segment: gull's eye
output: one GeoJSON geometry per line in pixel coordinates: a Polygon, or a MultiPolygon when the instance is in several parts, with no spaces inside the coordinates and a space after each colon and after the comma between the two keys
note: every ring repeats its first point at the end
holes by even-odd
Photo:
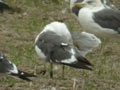
{"type": "Polygon", "coordinates": [[[86,2],[89,4],[90,4],[93,2],[91,1],[86,2]]]}

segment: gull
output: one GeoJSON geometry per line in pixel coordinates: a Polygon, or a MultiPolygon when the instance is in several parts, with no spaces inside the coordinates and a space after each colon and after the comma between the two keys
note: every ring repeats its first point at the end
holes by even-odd
{"type": "Polygon", "coordinates": [[[85,1],[81,2],[74,3],[74,7],[78,7],[81,8],[78,12],[77,17],[78,15],[78,19],[80,23],[80,24],[85,31],[96,34],[97,35],[107,37],[107,36],[111,37],[111,35],[114,36],[120,36],[120,10],[111,8],[105,7],[105,4],[100,0],[83,0],[85,1]]]}
{"type": "Polygon", "coordinates": [[[9,60],[1,51],[0,54],[0,73],[3,74],[10,75],[10,76],[18,78],[23,80],[30,81],[32,81],[27,77],[36,77],[36,75],[30,74],[29,74],[18,69],[17,69],[16,65],[9,60]]]}
{"type": "MultiPolygon", "coordinates": [[[[83,7],[77,7],[73,4],[83,2],[85,0],[70,0],[70,10],[71,10],[73,15],[74,15],[77,20],[78,20],[78,16],[79,10],[83,7]]],[[[102,4],[103,2],[104,7],[114,9],[119,9],[115,7],[116,6],[111,3],[114,1],[110,0],[101,0],[102,4]]]]}
{"type": "Polygon", "coordinates": [[[93,49],[98,47],[101,43],[101,40],[93,34],[85,32],[78,32],[72,31],[74,32],[71,32],[74,42],[74,45],[77,46],[80,51],[80,53],[84,58],[90,51],[91,53],[93,49]]]}
{"type": "Polygon", "coordinates": [[[91,66],[93,66],[88,60],[81,55],[80,56],[80,52],[78,48],[73,45],[73,42],[72,37],[66,25],[65,24],[60,22],[55,21],[53,22],[52,22],[44,27],[44,28],[37,36],[35,40],[35,50],[37,54],[38,55],[43,59],[48,62],[50,63],[50,78],[53,78],[53,73],[52,69],[53,67],[52,63],[63,64],[62,73],[63,71],[62,75],[64,78],[64,65],[70,66],[75,68],[79,68],[88,70],[92,70],[91,66]]]}

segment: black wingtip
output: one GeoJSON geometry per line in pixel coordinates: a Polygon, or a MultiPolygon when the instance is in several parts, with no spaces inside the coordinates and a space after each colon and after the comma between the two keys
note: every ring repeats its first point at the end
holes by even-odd
{"type": "Polygon", "coordinates": [[[80,56],[76,59],[78,59],[78,62],[84,63],[86,65],[94,67],[94,65],[90,63],[87,59],[81,56],[80,56]]]}
{"type": "Polygon", "coordinates": [[[76,68],[88,70],[92,71],[93,69],[91,68],[95,66],[94,65],[90,63],[87,59],[81,56],[82,57],[78,57],[76,62],[70,63],[62,63],[62,64],[70,66],[76,68]]]}
{"type": "Polygon", "coordinates": [[[21,79],[27,81],[33,81],[25,76],[21,75],[22,76],[17,76],[21,79]]]}
{"type": "Polygon", "coordinates": [[[81,65],[81,67],[80,67],[81,69],[91,70],[91,71],[94,70],[91,68],[95,66],[89,62],[85,57],[84,60],[78,62],[78,65],[81,65]],[[82,64],[82,65],[81,64],[82,64]]]}
{"type": "Polygon", "coordinates": [[[92,67],[80,62],[80,64],[78,61],[77,63],[65,64],[64,62],[64,65],[68,65],[68,66],[80,69],[88,70],[92,71],[93,70],[92,67]]]}
{"type": "Polygon", "coordinates": [[[33,74],[32,74],[25,72],[18,70],[19,74],[22,75],[26,76],[27,77],[37,77],[37,75],[33,74]]]}
{"type": "Polygon", "coordinates": [[[29,81],[33,81],[32,80],[28,78],[30,77],[37,77],[37,75],[31,74],[18,70],[18,74],[12,73],[11,75],[19,78],[23,80],[29,81]]]}
{"type": "Polygon", "coordinates": [[[93,71],[92,67],[85,65],[84,65],[79,68],[83,69],[93,71]]]}

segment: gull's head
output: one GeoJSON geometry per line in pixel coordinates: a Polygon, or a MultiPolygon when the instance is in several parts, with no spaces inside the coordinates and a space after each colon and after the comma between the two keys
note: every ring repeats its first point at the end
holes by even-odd
{"type": "MultiPolygon", "coordinates": [[[[81,32],[77,38],[73,40],[75,40],[75,46],[76,46],[79,48],[80,52],[81,55],[84,56],[89,52],[93,51],[91,50],[97,47],[101,44],[101,40],[98,38],[93,34],[85,32],[81,32]],[[76,44],[77,44],[78,45],[76,45],[76,44]]],[[[74,34],[75,34],[75,33],[74,32],[74,34]]]]}
{"type": "Polygon", "coordinates": [[[84,1],[85,0],[70,0],[70,9],[72,9],[73,8],[75,3],[80,3],[84,1]]]}
{"type": "Polygon", "coordinates": [[[78,16],[79,12],[79,10],[83,7],[76,7],[75,5],[76,3],[80,3],[84,1],[85,0],[70,0],[70,8],[74,15],[75,13],[75,16],[78,16]]]}
{"type": "Polygon", "coordinates": [[[74,7],[83,7],[81,8],[85,7],[90,8],[99,7],[103,6],[103,4],[101,0],[84,0],[83,2],[79,2],[74,4],[74,7]]]}
{"type": "Polygon", "coordinates": [[[81,35],[81,42],[85,43],[86,45],[87,46],[93,48],[100,46],[98,45],[101,44],[101,40],[98,38],[93,34],[85,32],[81,32],[80,37],[81,35]]]}

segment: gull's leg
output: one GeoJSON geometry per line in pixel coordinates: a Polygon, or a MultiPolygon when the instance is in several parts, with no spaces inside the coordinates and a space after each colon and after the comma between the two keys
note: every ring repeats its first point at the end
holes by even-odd
{"type": "Polygon", "coordinates": [[[64,80],[64,71],[65,67],[66,66],[62,65],[62,77],[64,80]]]}
{"type": "Polygon", "coordinates": [[[49,71],[50,75],[50,78],[53,78],[53,65],[54,64],[50,63],[50,73],[49,71]]]}

